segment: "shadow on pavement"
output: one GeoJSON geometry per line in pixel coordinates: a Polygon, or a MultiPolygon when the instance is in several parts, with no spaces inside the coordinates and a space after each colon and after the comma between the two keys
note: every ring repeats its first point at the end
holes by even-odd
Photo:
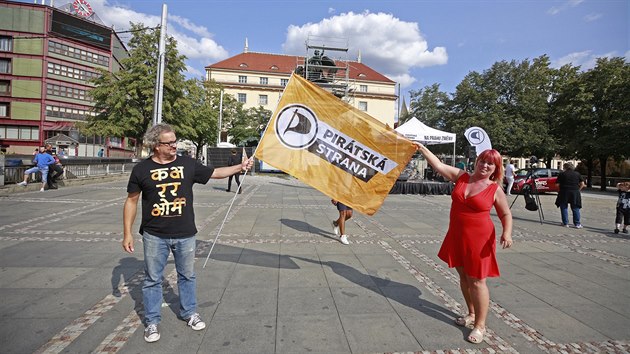
{"type": "Polygon", "coordinates": [[[144,271],[144,261],[133,257],[120,258],[118,265],[113,268],[111,277],[112,295],[116,297],[121,297],[121,293],[119,288],[122,280],[122,285],[126,285],[128,287],[129,293],[134,302],[134,309],[139,316],[143,319],[142,290],[142,283],[144,271]],[[134,284],[134,277],[139,277],[139,282],[137,279],[134,284]]]}
{"type": "Polygon", "coordinates": [[[332,261],[322,261],[296,256],[291,257],[308,262],[330,267],[335,274],[339,275],[356,284],[373,291],[412,309],[425,314],[433,318],[454,326],[453,320],[458,315],[451,310],[435,304],[421,298],[422,292],[417,288],[411,285],[390,280],[362,273],[354,268],[338,262],[332,261]],[[373,282],[377,285],[378,289],[365,285],[373,282]]]}
{"type": "MultiPolygon", "coordinates": [[[[253,249],[244,249],[241,247],[234,247],[222,244],[216,244],[210,256],[210,259],[220,261],[229,262],[270,268],[299,269],[299,267],[289,256],[283,255],[281,256],[277,254],[253,249]]],[[[212,245],[212,241],[205,241],[197,240],[196,257],[206,259],[212,245]]]]}
{"type": "Polygon", "coordinates": [[[290,227],[297,231],[304,232],[308,232],[331,239],[338,240],[338,237],[331,232],[315,227],[303,221],[283,218],[279,220],[284,226],[290,227]]]}

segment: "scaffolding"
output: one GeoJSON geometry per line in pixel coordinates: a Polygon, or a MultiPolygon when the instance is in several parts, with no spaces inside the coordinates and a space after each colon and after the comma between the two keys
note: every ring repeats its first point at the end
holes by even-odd
{"type": "Polygon", "coordinates": [[[317,85],[325,89],[346,102],[352,103],[354,90],[351,87],[349,76],[350,72],[350,62],[348,58],[348,40],[329,38],[309,35],[306,41],[306,53],[305,57],[298,59],[296,73],[317,85]]]}

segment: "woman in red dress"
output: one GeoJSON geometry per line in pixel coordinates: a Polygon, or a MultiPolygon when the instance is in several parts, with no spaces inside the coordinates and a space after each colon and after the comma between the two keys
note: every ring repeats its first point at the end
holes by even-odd
{"type": "Polygon", "coordinates": [[[484,151],[478,156],[472,173],[442,163],[434,154],[421,144],[416,143],[418,151],[421,152],[433,169],[445,178],[456,183],[451,196],[452,201],[450,216],[449,228],[439,252],[438,257],[457,270],[460,280],[460,287],[468,309],[468,314],[455,320],[455,324],[473,329],[467,338],[471,343],[481,343],[485,334],[485,328],[489,304],[489,293],[486,281],[486,277],[499,277],[499,270],[495,255],[496,251],[495,228],[490,215],[490,211],[493,205],[502,224],[501,245],[504,249],[512,246],[512,216],[505,194],[500,186],[503,178],[503,167],[501,155],[495,150],[491,149],[484,151]]]}

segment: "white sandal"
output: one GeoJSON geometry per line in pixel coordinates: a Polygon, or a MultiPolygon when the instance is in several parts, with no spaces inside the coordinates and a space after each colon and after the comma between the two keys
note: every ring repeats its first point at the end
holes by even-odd
{"type": "Polygon", "coordinates": [[[473,314],[468,314],[468,315],[456,318],[455,320],[455,324],[459,326],[461,326],[469,328],[473,328],[473,327],[475,320],[475,315],[473,314]]]}
{"type": "Polygon", "coordinates": [[[486,331],[486,329],[484,328],[474,328],[471,332],[467,338],[468,341],[475,344],[479,344],[483,342],[486,331]]]}

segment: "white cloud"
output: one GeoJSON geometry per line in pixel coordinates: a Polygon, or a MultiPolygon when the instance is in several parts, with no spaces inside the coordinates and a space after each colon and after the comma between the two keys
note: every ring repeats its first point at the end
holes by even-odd
{"type": "Polygon", "coordinates": [[[596,13],[598,14],[589,14],[584,17],[584,20],[587,22],[592,22],[600,19],[604,16],[600,13],[596,13]]]}
{"type": "Polygon", "coordinates": [[[569,0],[559,6],[555,6],[550,8],[547,12],[547,13],[551,15],[555,15],[570,8],[575,7],[581,4],[584,0],[569,0]]]}
{"type": "MultiPolygon", "coordinates": [[[[220,45],[212,39],[212,35],[205,26],[198,25],[185,18],[174,15],[167,15],[167,31],[168,35],[174,37],[178,44],[178,48],[179,53],[197,62],[206,63],[199,66],[202,68],[206,65],[224,59],[228,57],[228,52],[220,45]]],[[[112,26],[118,31],[126,30],[130,28],[129,22],[138,23],[142,23],[148,27],[157,27],[161,22],[161,16],[150,15],[138,12],[122,6],[110,4],[108,0],[91,0],[91,4],[97,14],[106,25],[112,26]]],[[[194,68],[188,62],[188,74],[196,76],[202,72],[198,69],[194,68]]],[[[122,38],[127,40],[131,36],[126,34],[122,38]]]]}
{"type": "Polygon", "coordinates": [[[194,77],[199,78],[204,78],[205,76],[205,71],[198,70],[198,69],[188,65],[186,65],[186,69],[188,73],[194,77]]]}
{"type": "Polygon", "coordinates": [[[171,15],[166,18],[170,21],[172,21],[178,24],[187,30],[192,32],[200,36],[205,37],[212,37],[212,35],[205,26],[196,25],[189,20],[185,18],[179,16],[171,15]]]}
{"type": "MultiPolygon", "coordinates": [[[[569,64],[576,66],[580,66],[581,71],[586,71],[595,67],[597,62],[597,58],[611,58],[620,56],[614,51],[610,52],[601,54],[594,54],[589,50],[585,51],[571,53],[567,55],[556,60],[552,61],[551,66],[558,68],[564,65],[569,64]]],[[[630,59],[630,51],[628,51],[624,54],[627,61],[630,59]]]]}
{"type": "MultiPolygon", "coordinates": [[[[361,13],[345,13],[322,20],[318,23],[308,23],[301,26],[294,25],[288,26],[286,42],[282,45],[286,54],[306,55],[304,44],[311,35],[311,41],[317,41],[332,46],[337,46],[334,41],[342,42],[347,45],[352,56],[361,53],[362,62],[405,87],[418,80],[411,76],[410,71],[414,68],[420,68],[446,64],[448,60],[446,48],[438,47],[429,50],[427,41],[421,33],[417,23],[402,21],[390,14],[365,12],[361,13]]],[[[355,60],[355,56],[348,59],[355,60]]]]}

